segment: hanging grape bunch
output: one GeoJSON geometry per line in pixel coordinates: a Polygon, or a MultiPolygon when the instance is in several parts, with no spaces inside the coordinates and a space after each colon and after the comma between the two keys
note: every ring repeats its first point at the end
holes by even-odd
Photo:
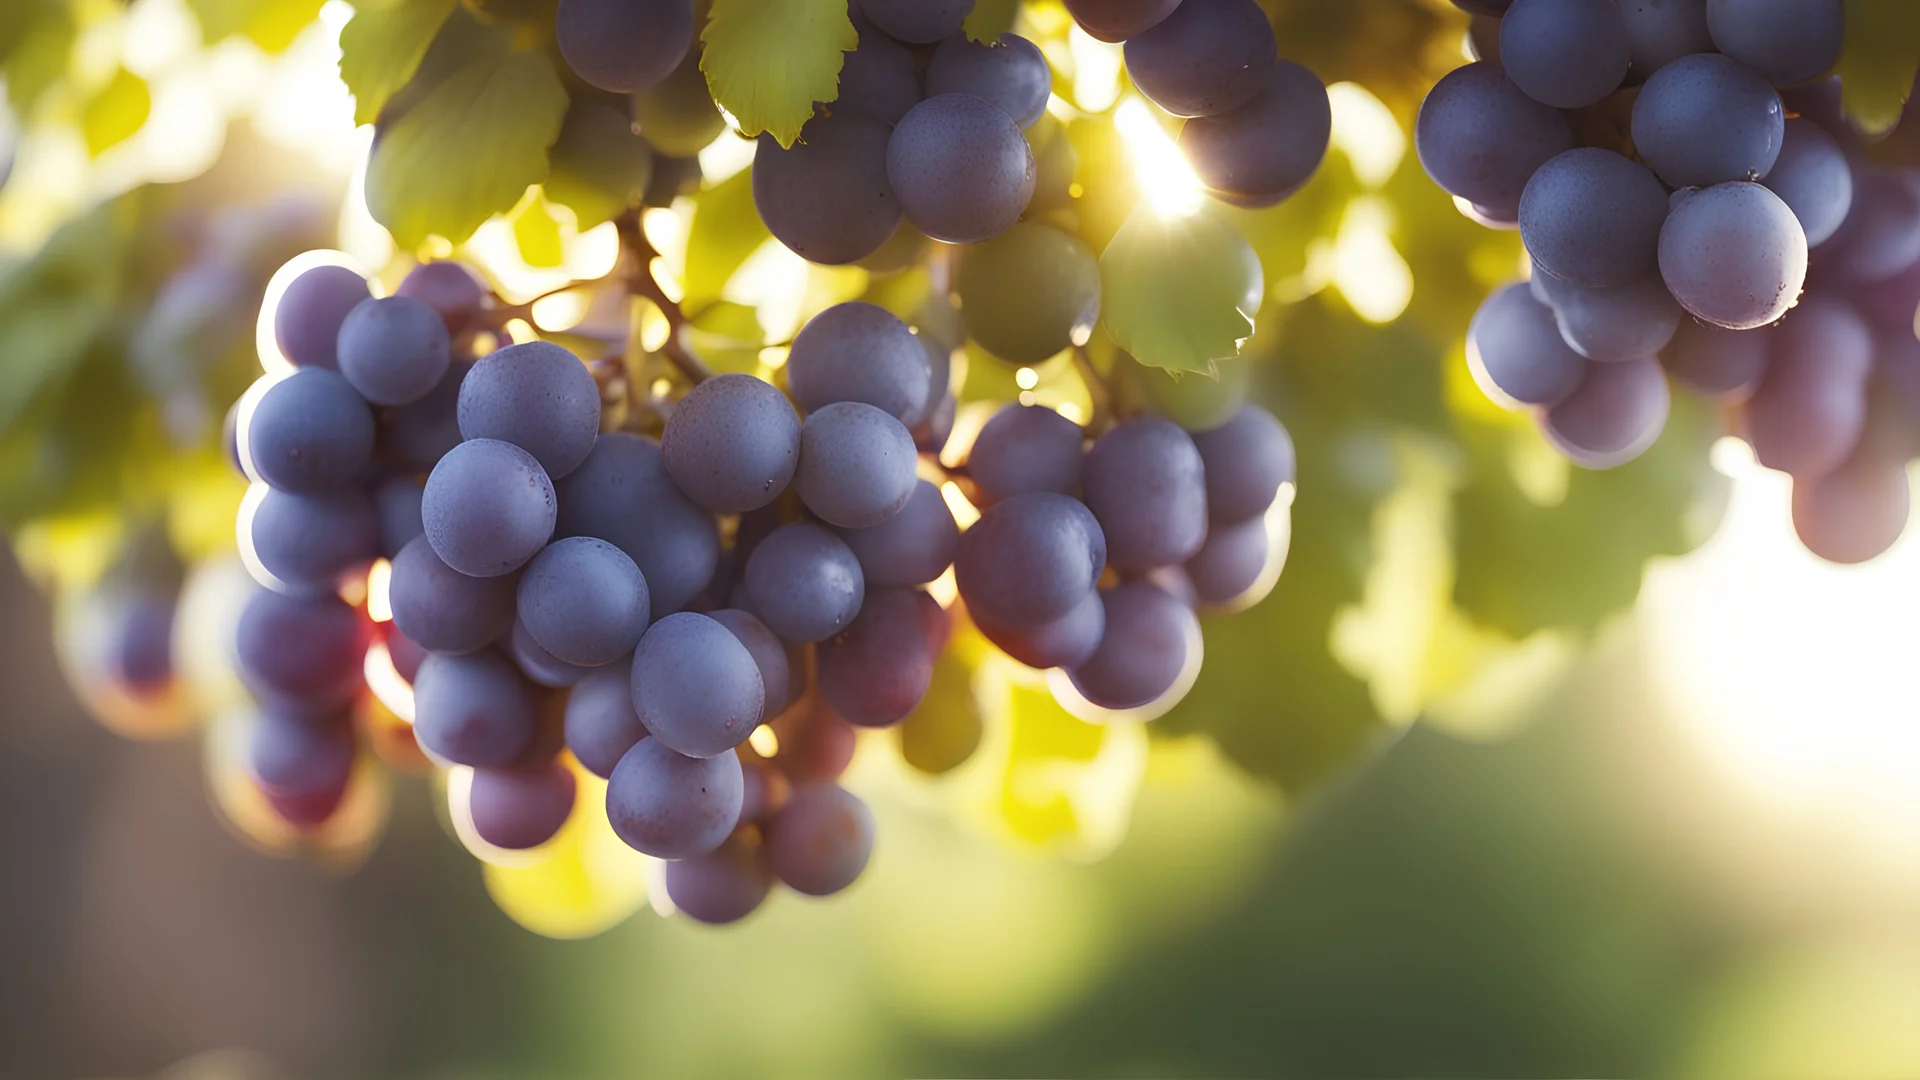
{"type": "Polygon", "coordinates": [[[1494,292],[1473,319],[1468,354],[1475,377],[1497,402],[1532,409],[1548,438],[1577,464],[1604,469],[1629,461],[1654,443],[1668,417],[1668,380],[1719,402],[1762,464],[1793,476],[1793,525],[1810,551],[1836,562],[1865,562],[1892,546],[1908,519],[1907,461],[1920,454],[1920,171],[1908,145],[1920,124],[1913,116],[1885,143],[1871,142],[1843,116],[1835,67],[1848,31],[1842,0],[1455,0],[1476,16],[1471,40],[1480,59],[1446,76],[1425,99],[1416,128],[1417,150],[1428,172],[1467,215],[1493,227],[1518,229],[1533,263],[1532,279],[1494,292]]]}
{"type": "MultiPolygon", "coordinates": [[[[1151,402],[1174,399],[1151,333],[1110,331],[1132,353],[1093,358],[1088,344],[1133,282],[1057,221],[1073,165],[1037,160],[1029,133],[1047,117],[1054,75],[1040,47],[1011,32],[984,43],[964,31],[971,3],[867,0],[848,9],[857,42],[795,140],[761,133],[751,170],[751,202],[773,238],[814,265],[861,264],[877,276],[923,265],[932,293],[903,316],[855,299],[818,309],[769,366],[717,372],[698,354],[690,318],[659,280],[637,210],[699,187],[698,150],[724,130],[704,82],[692,0],[561,0],[555,45],[581,81],[551,152],[550,198],[613,188],[622,255],[610,283],[661,313],[668,333],[651,349],[618,332],[585,356],[527,333],[524,315],[458,261],[422,263],[387,297],[355,270],[324,264],[293,277],[272,305],[273,337],[290,370],[267,375],[235,408],[234,453],[253,484],[239,520],[241,548],[260,583],[238,625],[238,664],[259,708],[248,755],[250,779],[288,826],[323,829],[362,774],[369,685],[446,777],[454,820],[482,846],[511,852],[548,843],[589,796],[625,844],[661,861],[672,904],[702,922],[742,919],[779,883],[811,896],[837,893],[861,874],[875,840],[873,816],[839,784],[859,730],[911,723],[961,625],[1036,670],[1076,714],[1117,722],[1153,718],[1180,698],[1200,667],[1199,613],[1255,602],[1279,571],[1294,447],[1277,419],[1224,386],[1208,408],[1156,412],[1151,402]],[[1023,370],[1064,354],[1093,405],[1081,411],[1010,399],[956,441],[964,340],[987,362],[1023,370]],[[639,138],[596,91],[630,95],[639,138]]],[[[1126,70],[1139,92],[1185,124],[1177,143],[1205,191],[1234,206],[1272,206],[1305,184],[1327,149],[1331,117],[1324,87],[1307,69],[1278,59],[1272,26],[1252,0],[1140,4],[1077,0],[1069,10],[1090,35],[1124,43],[1126,70]]],[[[1200,207],[1184,208],[1192,227],[1221,240],[1228,309],[1246,326],[1201,363],[1232,358],[1263,292],[1251,248],[1200,207]]],[[[383,204],[377,159],[368,200],[383,204]]]]}

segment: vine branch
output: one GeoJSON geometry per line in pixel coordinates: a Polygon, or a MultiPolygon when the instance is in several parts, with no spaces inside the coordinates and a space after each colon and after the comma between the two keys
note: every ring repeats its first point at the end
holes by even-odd
{"type": "Polygon", "coordinates": [[[618,218],[616,224],[623,249],[631,253],[634,261],[626,276],[626,286],[630,294],[645,297],[659,309],[669,323],[669,334],[660,351],[684,378],[696,385],[711,377],[714,373],[683,343],[682,332],[689,322],[679,304],[668,298],[652,270],[653,259],[658,255],[640,227],[637,214],[629,213],[618,218]]]}

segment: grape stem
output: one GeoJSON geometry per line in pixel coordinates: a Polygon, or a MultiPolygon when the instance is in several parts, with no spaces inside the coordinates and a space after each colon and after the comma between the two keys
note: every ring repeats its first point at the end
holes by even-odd
{"type": "Polygon", "coordinates": [[[1071,350],[1072,362],[1087,387],[1092,408],[1092,413],[1086,426],[1091,431],[1097,434],[1105,431],[1114,422],[1113,394],[1105,376],[1095,367],[1085,347],[1076,344],[1071,350]]]}
{"type": "Polygon", "coordinates": [[[631,253],[633,261],[625,278],[629,293],[649,299],[662,313],[669,323],[669,334],[660,351],[684,378],[696,386],[714,374],[682,341],[682,332],[689,322],[679,304],[668,298],[652,270],[653,260],[658,254],[646,237],[636,214],[628,213],[620,217],[616,223],[623,249],[631,253]]]}

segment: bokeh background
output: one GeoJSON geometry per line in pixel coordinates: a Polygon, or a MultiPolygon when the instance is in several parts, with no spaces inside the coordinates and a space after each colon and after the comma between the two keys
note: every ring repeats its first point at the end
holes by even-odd
{"type": "MultiPolygon", "coordinates": [[[[216,808],[217,744],[123,740],[92,721],[63,672],[64,608],[139,522],[160,521],[172,548],[208,567],[230,558],[236,487],[218,453],[218,418],[255,372],[255,310],[269,274],[294,251],[337,246],[373,268],[406,263],[357,193],[370,139],[338,74],[339,34],[355,10],[339,0],[7,0],[0,15],[0,62],[10,106],[0,123],[0,506],[14,549],[0,575],[0,1076],[337,1077],[887,1076],[1616,1076],[1899,1078],[1920,1074],[1920,545],[1910,539],[1864,568],[1822,565],[1792,537],[1784,478],[1763,471],[1704,409],[1682,408],[1656,451],[1615,474],[1578,474],[1471,387],[1458,340],[1480,295],[1521,272],[1517,240],[1467,223],[1423,177],[1405,136],[1424,87],[1460,60],[1466,21],[1440,0],[1273,1],[1283,51],[1333,83],[1335,150],[1313,186],[1282,209],[1237,217],[1266,264],[1270,307],[1250,348],[1252,385],[1295,429],[1303,465],[1288,571],[1259,608],[1209,624],[1207,671],[1186,704],[1148,728],[1095,728],[1013,694],[976,761],[941,779],[909,770],[884,734],[864,741],[847,783],[877,808],[881,840],[866,878],[831,902],[780,894],[742,927],[712,931],[644,908],[600,935],[561,942],[528,931],[565,903],[479,865],[453,837],[433,783],[400,778],[388,820],[345,858],[272,858],[216,808]]],[[[606,259],[603,244],[533,193],[461,248],[504,290],[527,298],[606,259]]],[[[1124,92],[1110,54],[1066,34],[1047,3],[1025,9],[1078,108],[1100,113],[1124,92]]],[[[816,281],[765,246],[736,260],[729,299],[766,307],[816,281]]],[[[710,224],[747,159],[730,135],[702,156],[710,224]]],[[[1135,169],[1106,124],[1078,141],[1082,172],[1135,169]]],[[[548,310],[557,330],[586,317],[584,301],[548,310]]]]}

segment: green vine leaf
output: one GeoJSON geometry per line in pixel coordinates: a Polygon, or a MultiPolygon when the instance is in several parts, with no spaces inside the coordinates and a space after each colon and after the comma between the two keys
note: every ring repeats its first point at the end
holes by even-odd
{"type": "Polygon", "coordinates": [[[963,25],[963,31],[968,38],[974,41],[990,44],[997,42],[1002,35],[1012,30],[1019,7],[1019,0],[977,0],[963,25]]]}
{"type": "Polygon", "coordinates": [[[715,0],[701,39],[705,47],[701,64],[714,100],[732,116],[747,136],[768,132],[785,148],[798,140],[803,125],[813,114],[815,103],[835,100],[844,53],[857,48],[859,36],[847,14],[845,0],[715,0]]]}
{"type": "Polygon", "coordinates": [[[755,209],[752,193],[750,168],[695,196],[695,209],[687,244],[684,306],[692,311],[718,298],[731,276],[771,235],[755,209]]]}
{"type": "Polygon", "coordinates": [[[374,123],[393,94],[413,78],[431,42],[454,8],[457,0],[388,0],[384,3],[363,0],[354,16],[340,32],[340,75],[355,99],[355,123],[374,123]]]}
{"type": "Polygon", "coordinates": [[[317,16],[325,0],[188,0],[188,5],[200,22],[204,40],[210,45],[237,34],[244,36],[269,53],[282,52],[317,16]]]}
{"type": "Polygon", "coordinates": [[[145,123],[151,113],[151,94],[144,80],[123,68],[82,108],[80,127],[90,156],[97,157],[103,152],[135,135],[145,123]]]}
{"type": "Polygon", "coordinates": [[[1259,261],[1249,245],[1222,216],[1208,210],[1181,217],[1165,216],[1144,204],[1131,215],[1107,247],[1100,260],[1103,297],[1103,322],[1114,341],[1144,364],[1179,372],[1212,372],[1215,361],[1238,355],[1241,343],[1252,336],[1263,285],[1259,261]]]}
{"type": "Polygon", "coordinates": [[[546,53],[517,42],[509,28],[495,27],[475,35],[445,78],[426,90],[378,133],[367,173],[366,192],[370,211],[403,247],[415,248],[433,234],[460,243],[491,216],[513,209],[529,186],[540,182],[548,172],[547,150],[558,136],[568,105],[568,96],[546,53]]]}

